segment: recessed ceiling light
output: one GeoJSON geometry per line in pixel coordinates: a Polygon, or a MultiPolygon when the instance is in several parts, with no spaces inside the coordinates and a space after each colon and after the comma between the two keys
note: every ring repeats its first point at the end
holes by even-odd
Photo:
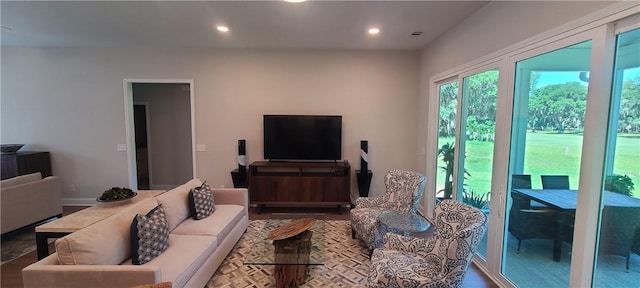
{"type": "Polygon", "coordinates": [[[377,28],[370,28],[368,31],[369,34],[374,35],[379,34],[380,30],[377,28]]]}
{"type": "Polygon", "coordinates": [[[217,26],[216,29],[221,32],[228,32],[229,30],[230,29],[226,26],[217,26]]]}
{"type": "Polygon", "coordinates": [[[305,0],[284,0],[285,2],[294,3],[301,3],[307,1],[305,0]]]}

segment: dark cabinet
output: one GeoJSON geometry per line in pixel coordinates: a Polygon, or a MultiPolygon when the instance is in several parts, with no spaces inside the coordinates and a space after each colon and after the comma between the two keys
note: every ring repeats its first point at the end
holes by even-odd
{"type": "Polygon", "coordinates": [[[1,169],[0,174],[2,180],[18,176],[32,173],[41,172],[43,178],[52,175],[52,172],[49,152],[24,151],[26,152],[6,153],[1,154],[1,169]]]}
{"type": "Polygon", "coordinates": [[[249,184],[250,202],[261,206],[268,205],[293,205],[316,206],[335,205],[339,206],[350,204],[350,167],[348,163],[336,162],[327,163],[303,162],[278,162],[256,161],[249,166],[249,184]]]}

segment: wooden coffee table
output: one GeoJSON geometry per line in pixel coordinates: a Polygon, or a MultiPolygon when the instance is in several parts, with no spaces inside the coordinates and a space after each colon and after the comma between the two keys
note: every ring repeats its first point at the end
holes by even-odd
{"type": "Polygon", "coordinates": [[[89,226],[95,223],[103,220],[115,214],[123,209],[143,200],[147,198],[150,198],[165,192],[164,190],[139,190],[136,197],[123,203],[101,203],[55,220],[35,227],[36,243],[38,260],[45,258],[49,255],[48,242],[48,238],[59,238],[89,226]]]}

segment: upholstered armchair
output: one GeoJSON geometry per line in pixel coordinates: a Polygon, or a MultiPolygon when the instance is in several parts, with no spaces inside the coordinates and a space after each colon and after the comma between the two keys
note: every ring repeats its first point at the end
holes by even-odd
{"type": "Polygon", "coordinates": [[[369,287],[461,287],[465,274],[475,252],[484,235],[487,224],[487,217],[480,210],[469,205],[448,199],[440,202],[436,207],[434,212],[435,230],[433,236],[429,238],[417,238],[388,233],[384,237],[384,246],[374,250],[371,260],[371,267],[368,277],[369,287]]]}
{"type": "Polygon", "coordinates": [[[414,171],[392,170],[385,175],[384,181],[387,192],[384,195],[375,197],[360,197],[356,199],[355,206],[350,212],[351,218],[352,238],[356,238],[356,236],[364,242],[367,247],[371,250],[382,245],[383,237],[386,232],[384,226],[379,225],[377,218],[383,210],[394,210],[407,213],[416,213],[425,188],[426,182],[426,177],[414,171]]]}

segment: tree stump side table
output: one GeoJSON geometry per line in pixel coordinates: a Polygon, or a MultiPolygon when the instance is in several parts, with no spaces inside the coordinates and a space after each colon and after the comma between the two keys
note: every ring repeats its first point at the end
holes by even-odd
{"type": "Polygon", "coordinates": [[[276,287],[297,287],[302,285],[307,279],[309,270],[308,265],[310,260],[311,242],[312,231],[307,230],[297,235],[289,238],[278,240],[274,240],[273,244],[275,247],[275,263],[298,263],[300,264],[281,265],[275,264],[275,271],[276,287]]]}

